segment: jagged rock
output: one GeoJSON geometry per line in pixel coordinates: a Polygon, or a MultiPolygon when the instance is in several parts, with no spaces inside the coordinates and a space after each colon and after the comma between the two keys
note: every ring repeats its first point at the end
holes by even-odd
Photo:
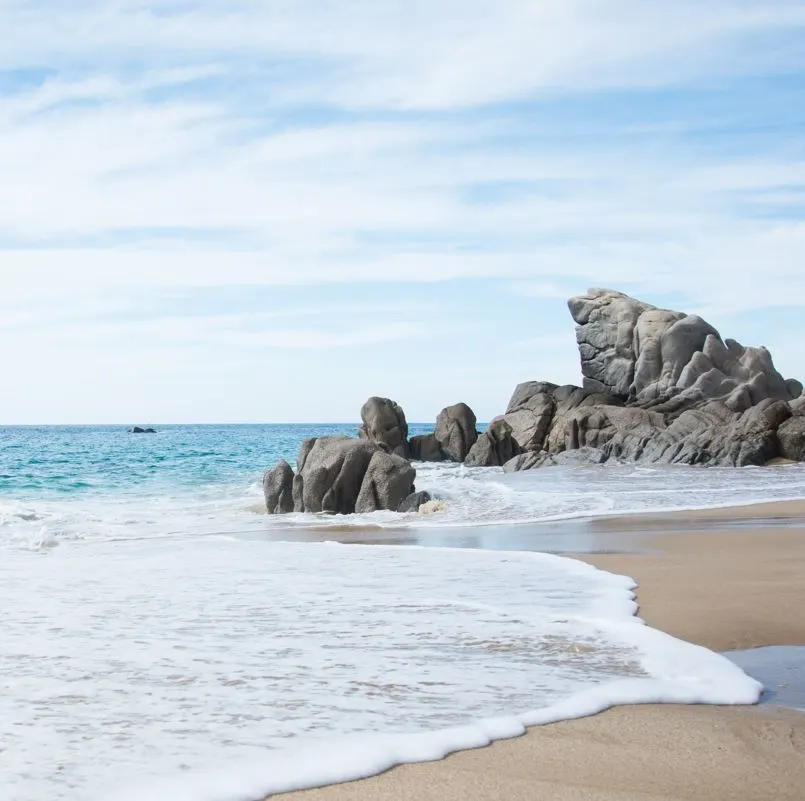
{"type": "Polygon", "coordinates": [[[410,458],[417,461],[434,462],[439,462],[444,461],[445,457],[441,450],[440,444],[433,433],[426,435],[419,435],[411,438],[409,445],[410,449],[410,458]]]}
{"type": "Polygon", "coordinates": [[[280,514],[294,512],[294,502],[292,493],[294,473],[287,461],[281,460],[274,468],[265,472],[263,480],[264,493],[267,510],[269,514],[280,514]]]}
{"type": "Polygon", "coordinates": [[[522,451],[537,451],[541,450],[550,426],[554,412],[553,392],[558,386],[545,382],[536,382],[532,381],[517,385],[510,401],[504,418],[512,430],[513,436],[522,451]]]}
{"type": "Polygon", "coordinates": [[[469,466],[501,466],[520,453],[520,447],[514,438],[511,425],[503,418],[497,418],[491,422],[487,430],[475,443],[470,450],[463,463],[469,466]]]}
{"type": "Polygon", "coordinates": [[[522,451],[547,451],[553,453],[565,450],[564,432],[568,417],[575,409],[597,405],[622,406],[623,402],[614,396],[590,392],[579,387],[571,385],[558,386],[547,382],[525,382],[516,388],[503,419],[512,427],[514,438],[522,451]]]}
{"type": "Polygon", "coordinates": [[[779,444],[779,454],[782,458],[796,461],[805,462],[805,414],[797,414],[781,424],[776,432],[779,444]]]}
{"type": "Polygon", "coordinates": [[[592,289],[585,295],[573,298],[568,303],[572,316],[578,325],[577,334],[585,389],[591,392],[603,392],[641,405],[683,394],[683,399],[672,408],[677,411],[714,399],[723,399],[729,410],[741,412],[766,399],[790,401],[802,393],[802,386],[798,381],[784,379],[774,367],[770,354],[765,348],[744,347],[733,340],[722,340],[717,330],[697,316],[657,308],[618,292],[604,289],[592,289]]]}
{"type": "Polygon", "coordinates": [[[476,416],[470,407],[463,403],[459,403],[442,410],[437,418],[434,435],[444,456],[455,462],[463,462],[478,438],[476,416]]]}
{"type": "Polygon", "coordinates": [[[409,454],[408,435],[408,426],[403,409],[396,403],[388,398],[376,397],[370,397],[361,409],[361,416],[363,424],[358,433],[360,437],[375,443],[384,451],[408,458],[409,454]]]}
{"type": "Polygon", "coordinates": [[[395,454],[390,454],[382,450],[377,450],[372,456],[362,482],[355,506],[354,511],[358,513],[367,513],[382,510],[396,511],[402,502],[414,492],[414,483],[416,471],[406,459],[395,454]]]}
{"type": "Polygon", "coordinates": [[[431,495],[425,491],[421,491],[410,494],[403,500],[397,509],[398,512],[403,513],[409,513],[418,512],[422,506],[432,501],[431,495]]]}

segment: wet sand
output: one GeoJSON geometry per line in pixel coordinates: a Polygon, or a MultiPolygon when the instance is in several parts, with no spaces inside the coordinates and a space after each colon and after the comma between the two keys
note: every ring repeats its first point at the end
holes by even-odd
{"type": "MultiPolygon", "coordinates": [[[[454,754],[440,762],[399,767],[372,779],[275,797],[295,801],[514,801],[545,798],[560,801],[683,801],[803,801],[805,797],[805,713],[769,707],[651,706],[615,708],[595,717],[534,728],[521,738],[497,743],[485,749],[454,754]]],[[[589,553],[577,556],[603,569],[632,576],[639,584],[640,615],[650,625],[718,651],[774,645],[805,645],[805,501],[725,509],[584,521],[588,531],[606,537],[611,553],[589,553]]]]}

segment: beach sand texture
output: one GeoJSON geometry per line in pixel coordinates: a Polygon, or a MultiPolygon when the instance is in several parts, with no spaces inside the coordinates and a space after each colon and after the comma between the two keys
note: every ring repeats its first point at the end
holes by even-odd
{"type": "MultiPolygon", "coordinates": [[[[518,801],[528,799],[626,801],[805,801],[805,713],[760,706],[730,708],[702,706],[653,705],[613,709],[594,717],[534,728],[521,738],[499,742],[482,750],[460,752],[436,763],[401,766],[371,779],[274,797],[292,801],[518,801]]],[[[773,645],[805,645],[805,501],[662,516],[664,532],[657,537],[658,515],[651,516],[651,553],[579,556],[604,570],[631,575],[639,584],[640,616],[650,625],[717,651],[773,645]],[[791,527],[769,526],[764,521],[790,519],[791,527]],[[694,520],[701,530],[691,530],[694,520]]],[[[645,517],[609,519],[605,524],[638,533],[647,527],[645,517]]]]}

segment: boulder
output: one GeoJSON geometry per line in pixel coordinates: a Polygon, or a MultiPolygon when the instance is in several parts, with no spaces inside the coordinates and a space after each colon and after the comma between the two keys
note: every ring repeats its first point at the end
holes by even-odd
{"type": "Polygon", "coordinates": [[[415,491],[414,485],[415,471],[406,458],[386,452],[373,442],[341,436],[331,436],[306,439],[300,448],[295,476],[288,462],[282,461],[264,475],[264,488],[267,510],[271,513],[299,512],[348,514],[374,511],[382,509],[395,511],[405,499],[415,491]]]}
{"type": "Polygon", "coordinates": [[[805,463],[805,415],[797,414],[781,424],[777,430],[777,435],[779,446],[779,454],[782,458],[805,463]]]}
{"type": "Polygon", "coordinates": [[[379,450],[376,445],[365,440],[357,440],[346,437],[332,436],[307,441],[303,444],[298,461],[298,470],[293,484],[294,510],[298,512],[350,514],[354,512],[363,481],[373,455],[379,450]]]}
{"type": "Polygon", "coordinates": [[[378,445],[382,450],[405,458],[409,457],[408,426],[403,409],[396,403],[388,398],[376,397],[370,397],[361,409],[361,416],[363,424],[358,433],[360,438],[366,439],[378,445]]]}
{"type": "Polygon", "coordinates": [[[469,466],[502,466],[522,451],[513,436],[512,426],[502,417],[492,421],[487,430],[474,444],[467,455],[464,463],[469,466]]]}
{"type": "Polygon", "coordinates": [[[447,407],[441,411],[437,418],[434,435],[444,456],[455,462],[463,462],[478,438],[476,416],[470,407],[463,403],[447,407]]]}
{"type": "Polygon", "coordinates": [[[414,481],[416,472],[409,462],[403,457],[377,449],[372,456],[363,478],[354,508],[355,513],[367,513],[382,510],[396,511],[404,500],[414,492],[414,481]]]}
{"type": "Polygon", "coordinates": [[[420,435],[411,438],[409,445],[410,458],[417,461],[434,462],[443,462],[445,458],[440,445],[434,434],[420,435]]]}
{"type": "Polygon", "coordinates": [[[419,491],[411,494],[404,499],[396,510],[401,513],[409,513],[418,512],[421,507],[433,500],[431,495],[425,491],[419,491]]]}
{"type": "Polygon", "coordinates": [[[287,461],[281,460],[274,468],[265,472],[263,480],[264,493],[267,510],[269,514],[278,514],[294,512],[293,487],[294,473],[287,461]]]}

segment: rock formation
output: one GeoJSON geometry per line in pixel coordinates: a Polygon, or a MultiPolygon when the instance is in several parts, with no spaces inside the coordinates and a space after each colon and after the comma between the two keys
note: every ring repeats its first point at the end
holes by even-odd
{"type": "Polygon", "coordinates": [[[296,475],[286,461],[282,461],[263,476],[267,511],[271,514],[298,512],[346,514],[376,511],[382,509],[395,511],[414,491],[415,470],[405,458],[385,451],[377,443],[364,439],[353,439],[342,435],[304,440],[298,456],[296,475]],[[292,502],[287,499],[290,491],[292,502]]]}
{"type": "Polygon", "coordinates": [[[138,426],[135,426],[129,429],[129,433],[138,434],[155,434],[156,430],[152,428],[146,428],[138,426]]]}
{"type": "Polygon", "coordinates": [[[521,449],[513,434],[512,426],[502,417],[492,421],[487,430],[475,443],[470,450],[464,462],[468,466],[501,466],[521,453],[521,449]]]}
{"type": "Polygon", "coordinates": [[[268,514],[290,513],[294,511],[293,490],[294,473],[287,461],[282,460],[272,469],[265,472],[263,480],[264,495],[268,514]]]}
{"type": "Polygon", "coordinates": [[[441,447],[434,434],[414,436],[410,441],[410,455],[412,459],[420,461],[441,462],[446,458],[442,452],[441,447]]]}
{"type": "Polygon", "coordinates": [[[455,462],[463,462],[478,438],[477,426],[477,419],[471,408],[466,403],[459,403],[443,409],[437,417],[434,435],[444,457],[455,462]]]}
{"type": "Polygon", "coordinates": [[[779,375],[766,348],[745,347],[730,339],[722,340],[718,332],[698,316],[660,309],[611,290],[596,289],[567,303],[578,326],[577,333],[584,387],[558,386],[545,382],[527,382],[517,387],[504,417],[524,455],[509,461],[506,470],[525,469],[557,462],[556,454],[577,450],[580,457],[597,463],[612,458],[660,463],[701,464],[740,466],[763,463],[780,455],[800,459],[803,427],[792,414],[801,407],[802,384],[779,375]]]}
{"type": "Polygon", "coordinates": [[[359,437],[375,443],[384,451],[406,458],[409,456],[408,427],[403,409],[396,403],[388,398],[372,397],[364,405],[361,410],[362,426],[359,430],[359,437]]]}

